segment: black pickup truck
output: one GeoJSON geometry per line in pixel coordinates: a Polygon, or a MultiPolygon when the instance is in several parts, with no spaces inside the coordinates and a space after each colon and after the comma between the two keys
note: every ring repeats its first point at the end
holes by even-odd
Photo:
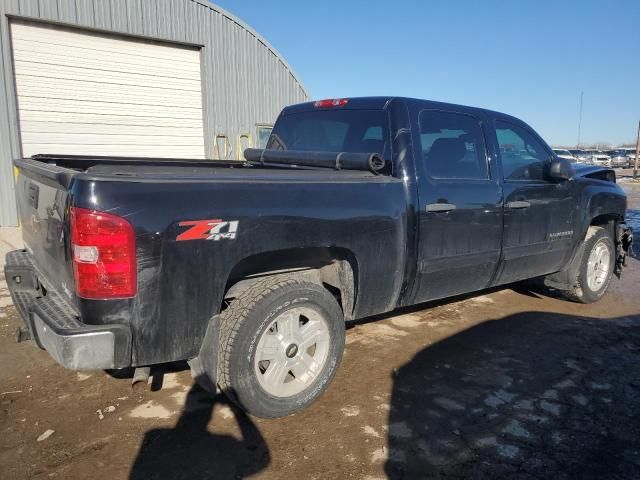
{"type": "Polygon", "coordinates": [[[613,274],[619,275],[633,238],[625,223],[626,198],[611,169],[573,165],[555,156],[552,150],[526,123],[507,115],[477,108],[405,98],[377,97],[328,100],[288,107],[280,114],[265,150],[247,150],[244,162],[237,162],[41,155],[13,162],[19,170],[17,196],[26,249],[7,255],[5,273],[15,304],[26,324],[18,333],[20,339],[31,338],[68,369],[117,369],[188,360],[195,378],[212,391],[217,385],[245,410],[262,417],[278,417],[306,407],[324,391],[338,368],[344,347],[345,322],[401,307],[537,277],[577,302],[595,302],[606,292],[613,274]]]}

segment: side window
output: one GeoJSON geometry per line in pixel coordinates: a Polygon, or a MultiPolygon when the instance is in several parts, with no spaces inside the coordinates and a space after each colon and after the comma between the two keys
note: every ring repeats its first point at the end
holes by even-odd
{"type": "Polygon", "coordinates": [[[420,138],[423,157],[427,172],[432,178],[455,179],[489,179],[483,132],[479,120],[470,115],[435,111],[423,111],[420,115],[420,138]]]}
{"type": "Polygon", "coordinates": [[[501,121],[496,121],[495,125],[503,172],[503,179],[508,180],[522,180],[547,181],[547,176],[546,172],[550,154],[542,144],[529,132],[524,128],[501,121]]]}

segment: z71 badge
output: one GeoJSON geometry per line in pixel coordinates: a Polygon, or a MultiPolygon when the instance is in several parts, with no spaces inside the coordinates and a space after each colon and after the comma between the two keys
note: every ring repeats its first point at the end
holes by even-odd
{"type": "Polygon", "coordinates": [[[236,237],[239,221],[226,221],[217,219],[211,220],[181,221],[178,226],[185,227],[191,227],[177,237],[175,241],[202,240],[212,240],[217,241],[225,239],[233,241],[236,237]]]}

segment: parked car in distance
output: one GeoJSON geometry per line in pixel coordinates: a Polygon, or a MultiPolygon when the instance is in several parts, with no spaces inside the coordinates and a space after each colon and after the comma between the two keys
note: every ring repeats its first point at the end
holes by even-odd
{"type": "Polygon", "coordinates": [[[590,164],[592,163],[592,159],[591,155],[586,152],[585,150],[579,149],[570,149],[569,152],[576,157],[578,163],[586,164],[590,164]]]}
{"type": "Polygon", "coordinates": [[[628,160],[629,160],[629,164],[630,168],[635,166],[636,154],[636,148],[624,148],[622,149],[626,151],[628,160]]]}
{"type": "Polygon", "coordinates": [[[630,165],[629,159],[627,153],[624,149],[618,149],[614,150],[610,150],[605,153],[610,157],[611,161],[611,168],[628,168],[630,165]]]}
{"type": "Polygon", "coordinates": [[[591,163],[598,166],[611,167],[611,158],[603,152],[596,150],[586,150],[591,156],[591,163]]]}
{"type": "MultiPolygon", "coordinates": [[[[632,229],[625,224],[627,198],[612,169],[574,164],[555,156],[545,141],[526,123],[509,115],[478,108],[409,98],[371,97],[324,100],[285,107],[276,122],[265,149],[245,149],[243,162],[60,155],[42,155],[13,161],[18,170],[16,193],[25,248],[8,253],[4,274],[14,303],[24,322],[17,339],[32,339],[62,365],[72,369],[121,369],[188,360],[194,379],[214,395],[217,386],[236,404],[258,417],[282,417],[307,407],[324,392],[339,368],[345,345],[345,322],[435,300],[537,277],[576,302],[591,303],[603,298],[614,274],[619,276],[632,243],[632,229]]],[[[380,351],[378,359],[358,358],[362,369],[374,360],[385,361],[380,351]]]]}
{"type": "Polygon", "coordinates": [[[563,158],[568,160],[573,163],[577,163],[577,159],[569,150],[561,149],[553,149],[553,151],[559,158],[563,158]]]}

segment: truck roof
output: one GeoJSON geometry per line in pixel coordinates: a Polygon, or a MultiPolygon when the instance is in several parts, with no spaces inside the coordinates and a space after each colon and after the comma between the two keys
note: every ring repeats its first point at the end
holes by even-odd
{"type": "MultiPolygon", "coordinates": [[[[483,112],[521,122],[522,121],[510,115],[487,109],[450,103],[408,97],[394,96],[369,96],[367,97],[347,97],[337,99],[349,102],[345,105],[327,106],[322,108],[364,109],[377,110],[386,108],[392,100],[399,100],[409,104],[419,104],[428,108],[448,110],[453,110],[470,113],[477,112],[483,112]]],[[[310,101],[285,107],[282,112],[284,115],[315,110],[317,101],[310,101]]]]}

